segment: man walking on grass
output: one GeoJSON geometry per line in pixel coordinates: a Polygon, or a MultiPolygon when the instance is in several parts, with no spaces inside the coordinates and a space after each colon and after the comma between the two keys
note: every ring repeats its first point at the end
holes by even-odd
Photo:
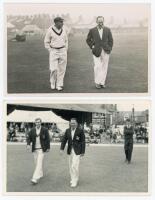
{"type": "Polygon", "coordinates": [[[67,154],[69,155],[69,164],[70,178],[71,178],[70,182],[70,186],[74,189],[77,185],[79,180],[79,173],[80,157],[84,156],[85,152],[85,137],[84,133],[82,129],[78,128],[77,120],[74,118],[73,117],[70,121],[70,128],[66,130],[66,131],[62,140],[62,141],[60,149],[61,154],[64,150],[66,143],[68,142],[67,154]]]}
{"type": "Polygon", "coordinates": [[[35,165],[35,169],[31,180],[31,183],[35,185],[36,184],[39,182],[40,178],[44,177],[43,176],[43,161],[45,153],[45,152],[49,152],[50,146],[50,139],[49,134],[47,129],[41,126],[41,124],[42,120],[40,118],[36,118],[35,121],[35,127],[31,129],[32,130],[28,133],[27,140],[27,148],[28,152],[30,149],[30,145],[32,142],[32,151],[34,158],[35,165]]]}
{"type": "Polygon", "coordinates": [[[64,84],[64,78],[66,70],[67,62],[67,57],[68,43],[68,39],[67,32],[63,26],[63,19],[59,17],[56,17],[54,20],[54,25],[49,28],[45,36],[44,43],[45,47],[49,52],[49,59],[50,77],[51,90],[57,89],[59,91],[63,90],[64,84]]]}
{"type": "Polygon", "coordinates": [[[107,73],[109,61],[109,57],[112,50],[113,44],[113,39],[111,31],[109,28],[104,26],[104,17],[100,16],[98,16],[96,20],[97,26],[91,29],[90,30],[87,37],[86,41],[88,45],[92,51],[94,63],[94,75],[95,85],[97,89],[105,88],[107,86],[105,85],[107,73]]]}

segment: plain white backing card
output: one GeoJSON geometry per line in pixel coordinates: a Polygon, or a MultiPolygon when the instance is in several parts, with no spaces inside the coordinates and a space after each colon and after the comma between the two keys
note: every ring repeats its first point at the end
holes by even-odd
{"type": "MultiPolygon", "coordinates": [[[[95,200],[99,199],[108,200],[125,200],[123,199],[130,200],[151,200],[155,199],[155,189],[154,191],[155,185],[155,139],[153,123],[155,120],[155,81],[154,74],[155,76],[155,58],[154,60],[155,45],[154,47],[155,41],[154,37],[155,33],[155,1],[137,0],[138,1],[128,0],[124,1],[112,0],[108,1],[103,0],[97,1],[90,0],[86,1],[81,0],[73,2],[73,1],[58,0],[56,1],[46,1],[48,0],[43,1],[31,0],[23,1],[23,3],[150,3],[152,4],[151,8],[152,12],[151,23],[152,24],[151,31],[151,96],[149,97],[133,97],[135,96],[127,97],[114,97],[111,99],[116,100],[130,99],[134,100],[143,99],[152,100],[152,111],[151,109],[152,121],[151,127],[152,133],[152,139],[151,143],[152,147],[152,154],[151,159],[152,163],[151,172],[152,176],[151,195],[149,196],[94,196],[2,196],[2,175],[1,177],[2,171],[2,156],[3,158],[2,151],[2,139],[3,135],[2,130],[3,123],[2,125],[3,111],[3,101],[6,100],[14,100],[18,98],[16,97],[6,97],[4,96],[3,85],[3,66],[4,62],[3,57],[3,3],[12,3],[16,2],[21,3],[21,1],[20,0],[16,1],[11,0],[7,1],[1,0],[0,3],[0,38],[0,93],[0,115],[1,119],[0,128],[0,143],[1,147],[0,154],[1,154],[0,159],[0,190],[1,194],[0,195],[0,199],[13,199],[17,200],[22,198],[22,199],[26,200],[27,199],[34,199],[38,200],[45,199],[61,199],[65,200],[74,199],[79,200],[79,199],[83,200],[90,199],[95,200]]],[[[41,100],[45,99],[44,97],[34,98],[30,97],[30,98],[19,97],[18,100],[23,100],[27,99],[34,100],[41,100]]],[[[73,99],[79,99],[77,97],[69,97],[69,100],[73,99]]],[[[86,97],[81,98],[86,100],[90,100],[86,97]]],[[[110,97],[106,97],[108,98],[104,98],[105,99],[110,99],[110,97]]],[[[100,99],[104,99],[100,97],[99,97],[97,98],[100,99]]],[[[92,97],[92,99],[96,100],[96,99],[92,97]]],[[[67,96],[66,98],[63,99],[67,99],[67,96]]],[[[81,100],[81,99],[80,97],[79,100],[81,100]]]]}

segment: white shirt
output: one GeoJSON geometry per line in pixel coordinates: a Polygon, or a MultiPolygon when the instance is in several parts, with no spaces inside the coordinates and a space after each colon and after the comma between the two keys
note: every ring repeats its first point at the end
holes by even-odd
{"type": "Polygon", "coordinates": [[[98,31],[101,39],[102,41],[103,32],[103,28],[99,29],[98,27],[98,31]]]}
{"type": "Polygon", "coordinates": [[[64,48],[68,49],[68,39],[67,32],[64,26],[61,30],[58,30],[55,26],[51,26],[48,30],[45,36],[44,41],[45,48],[49,50],[50,51],[52,47],[55,48],[66,47],[64,48]]]}
{"type": "Polygon", "coordinates": [[[36,134],[39,135],[40,135],[41,127],[39,128],[36,127],[36,134]]]}
{"type": "Polygon", "coordinates": [[[71,133],[72,139],[73,140],[76,128],[74,129],[75,130],[71,129],[71,133]]]}
{"type": "Polygon", "coordinates": [[[41,126],[38,130],[38,128],[36,128],[36,133],[38,137],[36,137],[36,143],[35,148],[41,148],[40,140],[40,136],[41,126]]]}

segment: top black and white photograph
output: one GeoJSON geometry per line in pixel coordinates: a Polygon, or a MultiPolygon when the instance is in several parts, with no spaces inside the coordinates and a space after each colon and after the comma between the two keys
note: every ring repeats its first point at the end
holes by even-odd
{"type": "Polygon", "coordinates": [[[68,93],[74,94],[79,93],[89,94],[93,93],[102,95],[113,94],[128,94],[143,95],[149,94],[149,62],[150,44],[149,40],[150,30],[150,4],[138,3],[134,3],[116,4],[112,3],[108,4],[64,4],[9,3],[5,3],[4,8],[5,13],[4,19],[5,29],[4,33],[5,43],[5,69],[6,83],[5,81],[6,94],[63,94],[68,93]]]}

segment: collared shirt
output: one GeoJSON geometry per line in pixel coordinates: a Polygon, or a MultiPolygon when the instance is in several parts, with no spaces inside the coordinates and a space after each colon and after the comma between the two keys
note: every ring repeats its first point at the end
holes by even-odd
{"type": "Polygon", "coordinates": [[[71,133],[72,139],[73,140],[76,128],[75,129],[71,129],[71,133]]]}
{"type": "Polygon", "coordinates": [[[45,48],[49,50],[49,51],[53,48],[57,48],[66,47],[64,48],[68,49],[68,37],[67,32],[64,26],[62,29],[58,30],[55,26],[51,26],[48,30],[45,36],[44,41],[45,48]]]}
{"type": "Polygon", "coordinates": [[[101,39],[102,41],[103,32],[103,28],[100,29],[99,27],[97,28],[101,39]]]}
{"type": "Polygon", "coordinates": [[[36,127],[36,132],[37,136],[40,135],[41,127],[39,128],[36,127]]]}
{"type": "Polygon", "coordinates": [[[40,136],[41,126],[38,130],[38,128],[36,128],[36,136],[37,134],[36,139],[36,143],[35,148],[37,149],[41,148],[40,140],[40,136]]]}

